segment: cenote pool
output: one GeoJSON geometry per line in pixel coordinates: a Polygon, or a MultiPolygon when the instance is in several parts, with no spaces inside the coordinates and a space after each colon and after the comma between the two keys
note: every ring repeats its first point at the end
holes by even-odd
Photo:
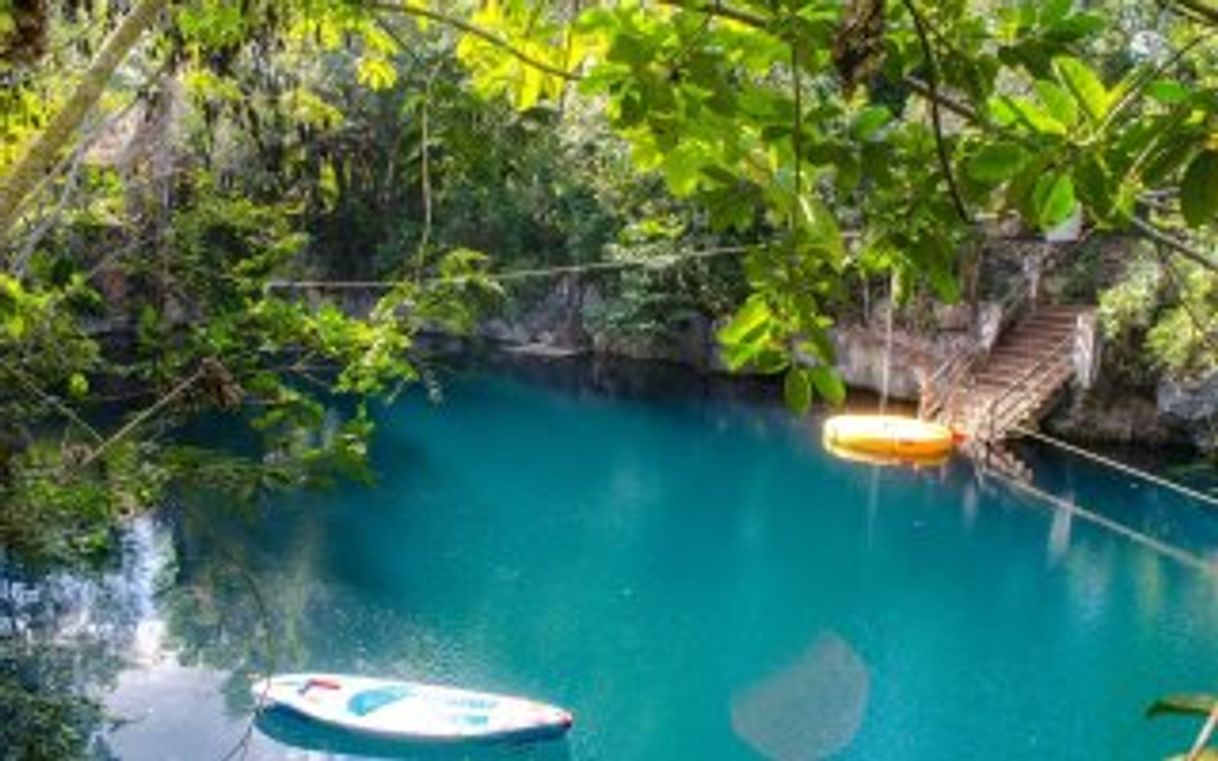
{"type": "Polygon", "coordinates": [[[1057,456],[1032,451],[1043,486],[1171,546],[1143,543],[977,478],[967,463],[918,472],[849,464],[824,454],[812,422],[795,420],[773,405],[703,394],[607,395],[581,382],[476,372],[449,381],[439,406],[414,396],[378,413],[377,485],[279,496],[252,515],[236,515],[202,496],[132,529],[129,559],[117,576],[130,598],[123,605],[125,665],[104,693],[109,710],[125,720],[107,738],[116,754],[135,759],[220,759],[243,736],[249,720],[248,673],[273,658],[274,669],[370,672],[532,696],[573,709],[578,722],[566,741],[465,751],[409,751],[352,743],[298,722],[277,720],[254,731],[244,752],[249,759],[294,759],[335,754],[482,759],[942,759],[1157,758],[1186,748],[1198,725],[1188,720],[1144,720],[1147,703],[1165,693],[1218,688],[1218,584],[1193,562],[1218,548],[1218,521],[1180,499],[1057,456]],[[269,647],[251,587],[256,586],[275,625],[269,647]]]}

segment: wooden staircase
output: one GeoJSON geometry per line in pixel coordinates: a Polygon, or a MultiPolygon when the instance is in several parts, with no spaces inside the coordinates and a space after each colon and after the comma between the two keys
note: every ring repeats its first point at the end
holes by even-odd
{"type": "Polygon", "coordinates": [[[920,411],[923,417],[934,419],[966,434],[975,444],[992,445],[1008,439],[1019,427],[1035,424],[1073,380],[1075,373],[1074,353],[1083,318],[1089,318],[1092,308],[1076,306],[1041,306],[1029,309],[1024,317],[1002,333],[987,355],[957,357],[945,364],[926,386],[920,411]]]}

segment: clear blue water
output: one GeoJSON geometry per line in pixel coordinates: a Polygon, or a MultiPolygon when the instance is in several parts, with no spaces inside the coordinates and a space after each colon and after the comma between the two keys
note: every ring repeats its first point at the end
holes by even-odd
{"type": "MultiPolygon", "coordinates": [[[[405,749],[356,743],[282,716],[253,731],[246,758],[301,758],[300,749],[427,758],[647,759],[872,758],[937,759],[1155,758],[1186,748],[1197,726],[1188,720],[1144,720],[1144,707],[1164,693],[1218,688],[1218,586],[1213,575],[1160,550],[978,479],[965,463],[921,472],[848,464],[823,453],[815,421],[797,420],[770,406],[696,395],[632,398],[503,375],[481,375],[450,382],[440,406],[412,397],[378,415],[377,484],[281,496],[250,517],[186,509],[145,528],[143,578],[152,595],[132,647],[137,663],[120,675],[108,700],[113,711],[137,719],[110,734],[113,749],[129,758],[218,759],[241,735],[247,722],[246,670],[266,663],[266,645],[248,583],[255,581],[274,620],[274,668],[370,672],[532,696],[573,709],[577,725],[565,741],[467,751],[405,749]]],[[[1048,453],[1034,453],[1042,484],[1200,557],[1218,548],[1218,520],[1177,498],[1048,453]]]]}

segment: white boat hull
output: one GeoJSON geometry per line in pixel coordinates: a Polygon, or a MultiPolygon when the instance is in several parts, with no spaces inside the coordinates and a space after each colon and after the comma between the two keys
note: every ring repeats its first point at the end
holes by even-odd
{"type": "Polygon", "coordinates": [[[292,674],[271,677],[253,684],[252,690],[255,700],[262,706],[288,709],[321,723],[370,737],[432,743],[467,742],[548,737],[562,735],[573,725],[573,716],[565,710],[526,699],[410,682],[330,674],[292,674]]]}

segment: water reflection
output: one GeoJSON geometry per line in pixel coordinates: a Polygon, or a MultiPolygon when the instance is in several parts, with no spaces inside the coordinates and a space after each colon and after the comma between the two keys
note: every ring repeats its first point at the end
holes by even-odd
{"type": "MultiPolygon", "coordinates": [[[[93,685],[116,685],[106,707],[128,721],[109,736],[114,752],[132,759],[219,759],[250,727],[249,676],[264,670],[318,670],[382,674],[532,695],[572,707],[582,719],[568,742],[440,751],[370,745],[285,716],[263,716],[246,749],[246,761],[310,757],[622,759],[884,758],[1038,758],[1048,749],[1097,747],[1096,755],[1152,757],[1170,728],[1143,726],[1139,708],[1158,693],[1201,687],[1215,679],[1218,585],[1175,557],[1087,518],[1085,507],[1186,542],[1199,556],[1218,547],[1218,521],[1099,478],[1083,467],[1076,478],[1055,459],[1037,477],[1048,492],[1077,494],[1078,513],[1051,510],[995,481],[978,480],[958,458],[941,470],[878,468],[829,459],[789,417],[741,404],[609,402],[596,390],[544,396],[524,385],[486,383],[455,393],[444,410],[416,405],[380,418],[381,488],[291,496],[247,522],[200,494],[160,522],[142,564],[123,561],[117,598],[89,596],[97,617],[59,614],[46,627],[109,637],[105,651],[139,666],[114,676],[119,666],[73,653],[70,668],[96,669],[93,685]]],[[[0,638],[37,617],[8,624],[0,610],[0,638]]],[[[27,591],[17,588],[7,605],[22,605],[27,591]]]]}
{"type": "Polygon", "coordinates": [[[867,666],[849,644],[834,632],[821,633],[794,661],[740,692],[731,702],[731,721],[734,732],[757,752],[774,761],[801,761],[825,758],[848,747],[860,728],[867,709],[870,679],[867,666]]]}
{"type": "Polygon", "coordinates": [[[22,568],[0,555],[0,755],[6,758],[71,757],[88,751],[97,757],[108,757],[112,752],[101,733],[103,724],[122,725],[133,718],[113,711],[106,715],[93,700],[114,686],[139,635],[141,622],[152,608],[156,566],[151,561],[159,541],[151,521],[141,521],[128,532],[110,566],[47,574],[22,568]]]}

